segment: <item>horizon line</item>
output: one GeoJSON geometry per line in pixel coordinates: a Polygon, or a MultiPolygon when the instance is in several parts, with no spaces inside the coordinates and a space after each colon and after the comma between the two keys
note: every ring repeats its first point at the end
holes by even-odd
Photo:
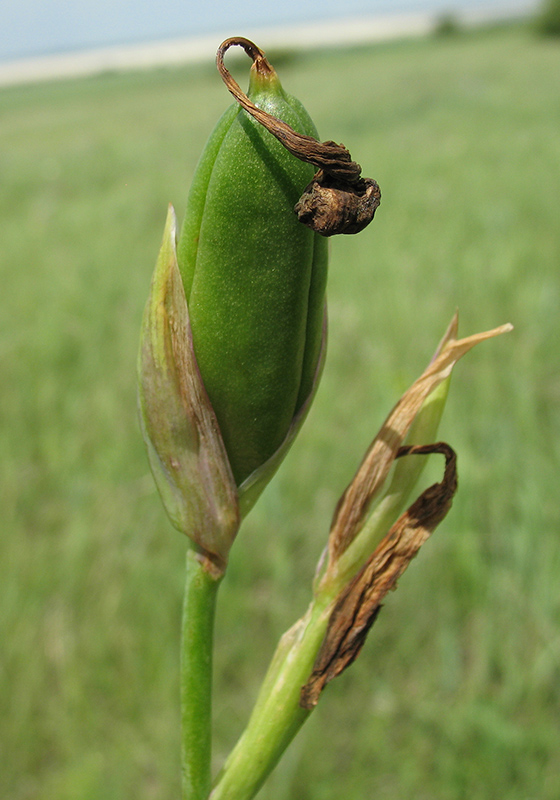
{"type": "MultiPolygon", "coordinates": [[[[366,44],[407,37],[424,35],[433,32],[441,18],[450,16],[461,25],[472,27],[486,23],[505,21],[527,15],[536,0],[517,0],[493,9],[464,8],[447,12],[439,10],[420,12],[401,12],[328,20],[321,23],[309,22],[253,29],[246,32],[247,38],[261,42],[264,49],[279,48],[290,50],[303,46],[313,50],[328,46],[343,46],[366,44]]],[[[218,44],[233,34],[218,31],[212,34],[168,39],[138,44],[114,45],[43,56],[26,57],[0,62],[0,87],[55,80],[91,76],[110,71],[123,71],[208,62],[213,62],[218,44]]]]}

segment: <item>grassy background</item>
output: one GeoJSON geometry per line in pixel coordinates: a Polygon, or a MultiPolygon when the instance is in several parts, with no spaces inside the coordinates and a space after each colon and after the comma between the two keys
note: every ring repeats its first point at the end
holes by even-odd
{"type": "MultiPolygon", "coordinates": [[[[383,201],[371,229],[333,242],[330,284],[330,351],[321,390],[304,430],[275,480],[250,516],[234,549],[219,608],[216,678],[216,765],[220,764],[241,730],[276,638],[306,607],[313,566],[322,548],[334,505],[386,411],[422,369],[457,305],[465,335],[511,320],[516,331],[474,351],[457,368],[441,434],[459,451],[460,490],[451,513],[391,596],[356,665],[329,687],[322,702],[259,797],[263,800],[363,798],[433,800],[556,800],[560,794],[560,628],[558,476],[560,375],[558,362],[560,279],[559,183],[560,179],[560,46],[513,27],[278,61],[284,85],[304,101],[324,137],[342,141],[382,187],[383,201]]],[[[228,100],[214,70],[193,68],[118,75],[3,90],[0,94],[0,254],[2,297],[0,316],[0,478],[2,533],[0,540],[0,796],[16,800],[164,800],[179,797],[178,639],[185,543],[165,518],[149,474],[135,416],[135,363],[138,329],[169,200],[183,213],[187,187],[204,140],[228,100]]]]}

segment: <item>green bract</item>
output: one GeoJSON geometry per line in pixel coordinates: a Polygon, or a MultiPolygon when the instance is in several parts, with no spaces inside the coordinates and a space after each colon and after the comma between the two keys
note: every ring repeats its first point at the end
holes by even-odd
{"type": "Polygon", "coordinates": [[[230,547],[240,526],[238,494],[212,407],[209,402],[197,367],[192,342],[188,311],[176,256],[176,223],[174,211],[170,206],[160,251],[143,317],[138,364],[140,421],[154,478],[167,512],[174,525],[192,539],[220,569],[224,568],[230,547]]]}
{"type": "MultiPolygon", "coordinates": [[[[226,111],[211,136],[195,173],[178,247],[178,261],[187,300],[197,363],[223,438],[236,485],[248,488],[263,465],[283,448],[306,409],[319,373],[324,336],[324,301],[327,267],[327,241],[300,223],[293,209],[315,169],[291,155],[269,132],[236,104],[226,111]]],[[[274,71],[253,64],[248,95],[253,103],[304,134],[316,137],[315,126],[299,102],[285,93],[274,71]]]]}

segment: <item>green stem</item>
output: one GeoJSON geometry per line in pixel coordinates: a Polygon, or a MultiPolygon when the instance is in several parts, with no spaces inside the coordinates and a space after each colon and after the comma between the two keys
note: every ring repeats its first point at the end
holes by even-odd
{"type": "Polygon", "coordinates": [[[301,687],[306,683],[311,673],[316,656],[325,634],[332,604],[313,601],[305,616],[294,625],[282,638],[272,661],[247,727],[224,765],[209,800],[252,800],[310,713],[299,705],[301,687]]]}
{"type": "MultiPolygon", "coordinates": [[[[310,713],[299,706],[300,690],[310,677],[316,657],[325,635],[333,606],[339,594],[358,569],[362,566],[403,509],[425,463],[425,459],[407,459],[396,463],[388,489],[360,533],[339,559],[334,568],[316,580],[315,597],[306,614],[281,639],[262,686],[247,727],[228,758],[215,784],[209,800],[252,800],[310,713]]],[[[407,441],[423,443],[433,441],[444,406],[449,382],[448,378],[425,402],[410,430],[407,441]]]]}
{"type": "Polygon", "coordinates": [[[181,711],[182,733],[182,776],[183,800],[207,800],[211,786],[211,710],[213,631],[217,590],[222,576],[213,569],[211,564],[193,549],[189,548],[187,555],[186,580],[183,608],[181,654],[181,711]]]}

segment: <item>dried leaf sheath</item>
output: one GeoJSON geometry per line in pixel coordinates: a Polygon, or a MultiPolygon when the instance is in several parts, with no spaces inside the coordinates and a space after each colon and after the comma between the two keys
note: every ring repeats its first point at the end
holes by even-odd
{"type": "Polygon", "coordinates": [[[347,668],[357,657],[371,627],[379,612],[383,598],[392,589],[420,548],[450,509],[453,496],[457,488],[456,455],[448,444],[440,443],[434,445],[402,447],[396,457],[413,454],[426,455],[439,452],[445,456],[446,462],[443,480],[425,490],[392,527],[363,568],[341,593],[333,610],[325,638],[316,660],[311,677],[301,692],[300,705],[311,710],[316,704],[325,685],[347,668]]]}

